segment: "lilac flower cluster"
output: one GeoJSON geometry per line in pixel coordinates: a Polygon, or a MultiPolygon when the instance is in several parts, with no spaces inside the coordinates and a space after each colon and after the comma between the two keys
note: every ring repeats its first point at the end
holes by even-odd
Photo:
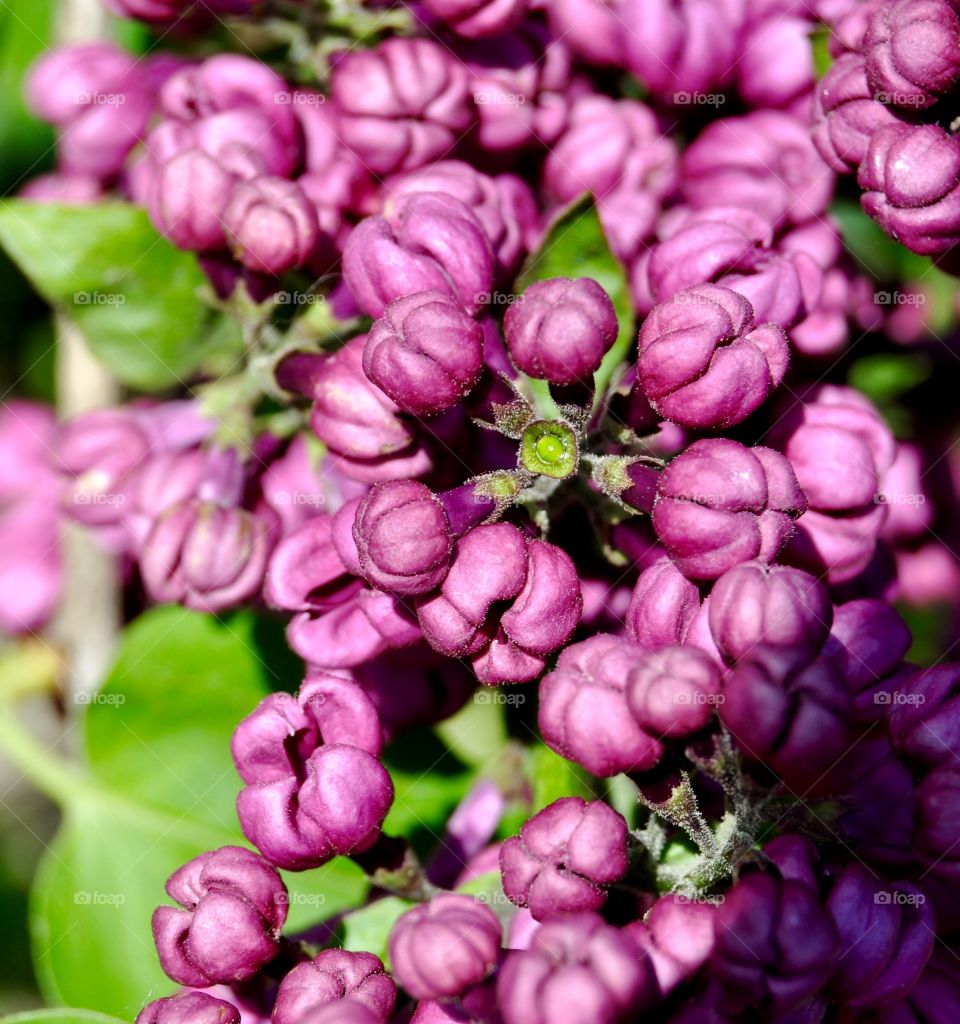
{"type": "MultiPolygon", "coordinates": [[[[960,21],[948,0],[822,3],[837,59],[815,82],[809,5],[785,0],[427,0],[409,7],[415,30],[332,54],[328,76],[312,83],[246,55],[133,59],[108,46],[72,48],[44,57],[28,82],[31,106],[59,130],[58,169],[25,189],[33,201],[95,202],[108,193],[140,205],[172,245],[197,254],[221,306],[243,321],[249,349],[226,416],[222,387],[200,383],[195,397],[101,409],[60,425],[29,404],[0,419],[0,536],[41,533],[29,595],[7,596],[35,550],[6,545],[0,563],[0,627],[16,632],[42,625],[57,601],[56,508],[121,557],[148,600],[217,614],[243,605],[280,618],[305,670],[299,692],[269,695],[234,730],[239,822],[249,845],[206,852],[172,875],[152,928],[163,969],[184,991],[149,1003],[137,1024],[383,1024],[626,1024],[631,1021],[944,1022],[960,1002],[956,900],[960,869],[960,668],[908,663],[911,633],[891,602],[933,512],[888,496],[922,492],[922,449],[898,443],[880,409],[824,366],[883,320],[828,211],[839,175],[857,170],[865,210],[912,250],[940,256],[960,238],[960,158],[941,120],[960,74],[960,21]],[[424,870],[408,837],[389,835],[391,741],[492,695],[530,699],[515,723],[518,780],[482,780],[452,817],[443,848],[424,870]],[[383,892],[410,902],[391,926],[385,958],[306,935],[286,931],[287,889],[278,871],[308,871],[349,856],[383,892]],[[567,763],[583,787],[541,802],[527,774],[530,745],[567,763]],[[559,271],[546,273],[572,216],[594,223],[610,253],[575,253],[559,271]],[[322,299],[323,316],[273,317],[288,285],[322,299]],[[617,72],[642,82],[644,99],[612,95],[617,72]],[[494,872],[493,892],[470,886],[494,872]]],[[[190,6],[165,0],[114,0],[121,13],[166,26],[190,6]]],[[[244,15],[266,33],[253,3],[221,1],[206,14],[244,15]]]]}

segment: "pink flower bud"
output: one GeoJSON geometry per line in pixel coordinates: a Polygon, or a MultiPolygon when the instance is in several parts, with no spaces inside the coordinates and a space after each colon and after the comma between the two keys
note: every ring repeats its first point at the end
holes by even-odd
{"type": "Polygon", "coordinates": [[[319,228],[314,207],[296,184],[281,178],[261,177],[237,185],[223,211],[223,221],[227,241],[235,255],[243,265],[254,271],[270,275],[278,275],[307,263],[319,240],[319,228]]]}
{"type": "Polygon", "coordinates": [[[201,992],[187,991],[173,996],[162,998],[147,1004],[136,1018],[136,1024],[241,1024],[240,1012],[231,1004],[201,992]]]}
{"type": "Polygon", "coordinates": [[[641,573],[634,588],[626,618],[627,634],[635,641],[647,650],[656,650],[666,646],[682,643],[693,620],[700,608],[700,596],[696,586],[681,573],[670,559],[665,557],[660,559],[641,573]]]}
{"type": "Polygon", "coordinates": [[[396,999],[396,988],[379,958],[370,953],[331,948],[322,951],[312,960],[297,965],[283,979],[278,990],[272,1016],[273,1024],[303,1024],[311,1011],[322,1007],[342,1005],[342,1001],[355,1002],[368,1009],[376,1020],[385,1021],[391,1016],[396,999]]]}

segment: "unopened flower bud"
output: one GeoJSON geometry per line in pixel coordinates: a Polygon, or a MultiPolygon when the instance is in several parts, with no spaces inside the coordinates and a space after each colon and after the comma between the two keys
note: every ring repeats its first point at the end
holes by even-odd
{"type": "MultiPolygon", "coordinates": [[[[272,1015],[273,1024],[304,1024],[313,1010],[328,1006],[338,1006],[343,1010],[342,1001],[355,1002],[366,1008],[377,1021],[385,1021],[391,1016],[396,999],[396,988],[379,958],[371,953],[332,948],[321,951],[314,959],[297,965],[284,978],[279,987],[272,1015]]],[[[338,1022],[344,1018],[334,1017],[338,1022]]]]}
{"type": "Polygon", "coordinates": [[[223,222],[227,240],[234,254],[243,265],[254,271],[270,275],[278,275],[307,263],[319,239],[319,228],[315,209],[296,183],[280,178],[265,176],[237,184],[223,213],[223,222]]]}
{"type": "Polygon", "coordinates": [[[240,1024],[241,1018],[239,1011],[232,1004],[202,992],[186,991],[173,996],[162,998],[147,1004],[136,1018],[136,1024],[240,1024]]]}

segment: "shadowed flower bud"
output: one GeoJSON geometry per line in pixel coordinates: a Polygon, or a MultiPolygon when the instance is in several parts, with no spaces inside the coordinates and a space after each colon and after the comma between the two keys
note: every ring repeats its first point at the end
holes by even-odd
{"type": "Polygon", "coordinates": [[[240,508],[225,508],[196,498],[170,507],[159,516],[143,544],[140,567],[146,591],[157,603],[177,603],[196,610],[217,612],[250,600],[260,589],[274,540],[270,525],[257,516],[240,508]]]}
{"type": "Polygon", "coordinates": [[[631,671],[627,691],[628,706],[636,721],[648,732],[659,737],[682,737],[696,732],[708,724],[714,708],[720,701],[720,675],[716,664],[705,654],[694,647],[672,646],[648,653],[641,663],[631,671]]]}
{"type": "Polygon", "coordinates": [[[639,334],[638,384],[653,407],[664,417],[690,428],[727,428],[739,422],[752,413],[781,382],[788,366],[789,354],[785,333],[773,323],[754,327],[752,307],[747,299],[726,288],[705,284],[682,291],[655,307],[645,320],[639,334]]]}
{"type": "Polygon", "coordinates": [[[166,891],[183,909],[161,906],[154,911],[152,922],[153,932],[161,964],[168,975],[182,985],[201,987],[246,980],[255,974],[274,957],[278,950],[280,933],[287,915],[287,890],[276,871],[255,853],[240,847],[228,846],[199,856],[175,872],[166,883],[166,891]]]}
{"type": "Polygon", "coordinates": [[[511,29],[522,20],[527,10],[528,0],[425,0],[424,7],[458,35],[467,38],[478,38],[498,35],[511,29]]]}
{"type": "Polygon", "coordinates": [[[332,97],[340,116],[340,133],[345,143],[374,174],[384,174],[415,169],[447,154],[470,123],[466,69],[445,48],[429,39],[395,38],[386,40],[372,49],[350,51],[335,62],[331,84],[332,97]]]}
{"type": "Polygon", "coordinates": [[[171,996],[159,999],[147,1004],[136,1018],[136,1024],[241,1024],[240,1012],[231,1004],[201,992],[188,991],[171,996]]]}
{"type": "Polygon", "coordinates": [[[425,192],[401,195],[385,215],[366,218],[351,233],[344,250],[343,266],[346,283],[361,309],[370,316],[379,317],[391,301],[417,292],[439,290],[453,295],[471,315],[484,305],[493,285],[493,254],[489,240],[479,220],[459,199],[441,193],[425,192]]]}
{"type": "Polygon", "coordinates": [[[700,579],[714,579],[741,562],[756,559],[770,562],[793,532],[793,522],[806,508],[806,500],[789,462],[777,452],[764,447],[747,448],[730,439],[706,439],[695,442],[660,474],[652,517],[653,528],[680,570],[687,576],[700,579]]]}
{"type": "Polygon", "coordinates": [[[658,899],[643,922],[637,922],[625,929],[652,963],[661,994],[666,995],[681,982],[693,976],[707,960],[714,946],[715,906],[710,900],[699,901],[669,894],[658,899]]]}
{"type": "Polygon", "coordinates": [[[655,1001],[657,985],[650,960],[639,955],[636,945],[628,934],[608,925],[597,914],[584,913],[565,916],[546,923],[537,930],[528,949],[509,951],[500,970],[497,985],[498,1001],[505,1024],[624,1024],[638,1019],[638,1015],[655,1001]]]}
{"type": "Polygon", "coordinates": [[[726,1007],[732,1013],[754,1008],[772,1015],[785,1013],[796,1008],[821,987],[835,968],[839,944],[837,934],[829,914],[816,893],[803,883],[763,874],[752,874],[740,879],[716,911],[716,941],[709,969],[724,992],[726,1007]]]}
{"type": "Polygon", "coordinates": [[[528,539],[517,527],[504,522],[475,527],[458,542],[451,567],[437,595],[419,600],[416,611],[425,637],[433,648],[451,657],[469,656],[480,681],[487,683],[532,681],[543,670],[546,656],[566,643],[579,621],[582,605],[579,581],[574,563],[564,551],[549,542],[528,539]]]}
{"type": "Polygon", "coordinates": [[[623,877],[628,868],[627,825],[622,816],[602,801],[586,802],[578,797],[565,797],[555,801],[526,822],[518,835],[506,840],[500,849],[500,864],[504,893],[519,907],[528,908],[535,919],[542,920],[564,913],[599,909],[606,900],[605,887],[623,877]]]}
{"type": "Polygon", "coordinates": [[[955,887],[960,881],[960,773],[951,762],[945,762],[930,773],[920,784],[917,791],[917,825],[914,837],[914,853],[921,864],[933,878],[955,887]]]}
{"type": "Polygon", "coordinates": [[[239,261],[251,270],[270,275],[278,275],[307,263],[319,240],[319,227],[315,209],[296,183],[280,178],[264,176],[240,183],[235,187],[223,213],[224,229],[229,246],[239,261]]]}
{"type": "MultiPolygon", "coordinates": [[[[321,951],[313,960],[296,965],[284,978],[280,985],[272,1015],[272,1024],[304,1024],[313,1010],[329,1005],[337,1005],[342,1001],[355,1002],[368,1009],[377,1021],[386,1021],[392,1013],[396,999],[396,988],[379,958],[371,953],[332,948],[321,951]]],[[[339,1022],[343,1018],[333,1018],[339,1022]]]]}
{"type": "Polygon", "coordinates": [[[887,722],[891,745],[901,754],[931,767],[953,760],[960,746],[960,664],[947,664],[919,671],[898,685],[895,695],[888,695],[887,722]]]}
{"type": "Polygon", "coordinates": [[[683,642],[701,603],[698,588],[681,573],[670,559],[665,557],[660,559],[641,573],[634,588],[626,616],[626,627],[628,635],[645,649],[654,650],[683,642]]]}
{"type": "Polygon", "coordinates": [[[483,365],[483,329],[447,291],[424,291],[393,300],[368,332],[363,356],[363,367],[366,375],[404,411],[416,416],[431,416],[450,408],[462,400],[478,381],[483,365]]]}
{"type": "Polygon", "coordinates": [[[497,962],[501,941],[501,926],[490,909],[469,896],[452,893],[442,893],[402,915],[395,924],[389,940],[390,960],[394,974],[407,993],[417,999],[441,999],[459,996],[491,974],[497,962]]]}
{"type": "Polygon", "coordinates": [[[518,301],[509,307],[504,318],[504,335],[513,363],[524,373],[560,385],[589,380],[616,338],[618,326],[615,309],[608,295],[597,282],[589,278],[552,278],[529,285],[518,301]]]}

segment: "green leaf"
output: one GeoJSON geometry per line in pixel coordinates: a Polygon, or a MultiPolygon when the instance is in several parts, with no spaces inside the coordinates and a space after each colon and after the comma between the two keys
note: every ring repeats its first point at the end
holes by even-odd
{"type": "Polygon", "coordinates": [[[83,1009],[63,1008],[59,1009],[45,1009],[23,1012],[0,1017],[0,1024],[125,1024],[119,1018],[83,1009]]]}
{"type": "Polygon", "coordinates": [[[338,929],[338,940],[345,949],[356,952],[365,951],[375,953],[389,968],[388,945],[389,935],[397,919],[405,912],[416,904],[395,896],[387,896],[344,916],[338,929]]]}
{"type": "Polygon", "coordinates": [[[832,204],[830,212],[838,222],[845,246],[858,262],[863,270],[880,280],[896,280],[902,247],[887,235],[879,225],[865,214],[856,201],[841,198],[832,204]]]}
{"type": "Polygon", "coordinates": [[[206,280],[194,255],[177,249],[155,232],[144,210],[122,201],[80,206],[7,200],[0,204],[0,242],[38,291],[51,304],[65,313],[80,326],[93,352],[124,384],[147,391],[166,390],[194,374],[216,352],[240,351],[239,329],[234,325],[225,330],[222,316],[209,308],[200,297],[206,280]]]}
{"type": "Polygon", "coordinates": [[[932,371],[931,360],[922,354],[884,352],[862,357],[851,365],[847,380],[850,386],[864,393],[876,403],[881,404],[897,398],[918,386],[928,379],[932,371]]]}
{"type": "Polygon", "coordinates": [[[619,329],[618,338],[606,355],[595,375],[596,393],[602,395],[613,378],[616,370],[625,360],[635,339],[634,316],[626,274],[623,267],[611,252],[599,219],[593,198],[588,194],[576,200],[555,218],[538,252],[531,255],[518,277],[515,289],[518,294],[535,281],[556,277],[588,277],[595,280],[608,292],[617,313],[619,329]]]}
{"type": "Polygon", "coordinates": [[[567,760],[542,743],[531,748],[530,754],[531,762],[530,770],[533,783],[533,799],[532,814],[537,812],[556,800],[565,796],[579,796],[587,800],[595,798],[591,783],[591,776],[576,764],[567,760]]]}
{"type": "MultiPolygon", "coordinates": [[[[150,917],[154,908],[166,899],[163,889],[167,877],[183,863],[207,849],[244,842],[233,809],[239,785],[228,747],[234,725],[279,683],[257,652],[255,617],[241,614],[225,620],[166,606],[143,615],[125,632],[119,654],[105,685],[85,711],[83,726],[88,767],[59,785],[65,820],[49,854],[43,859],[32,891],[31,926],[36,970],[47,1001],[98,1010],[132,1020],[145,1001],[175,990],[160,969],[151,938],[150,917]]],[[[295,932],[363,901],[368,887],[361,870],[347,860],[336,860],[318,870],[285,877],[291,889],[287,931],[295,932]]]]}

